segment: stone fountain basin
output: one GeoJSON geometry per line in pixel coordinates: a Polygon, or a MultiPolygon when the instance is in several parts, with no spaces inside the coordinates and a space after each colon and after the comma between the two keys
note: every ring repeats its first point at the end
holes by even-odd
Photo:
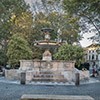
{"type": "Polygon", "coordinates": [[[50,40],[39,40],[41,41],[36,41],[34,45],[37,47],[45,48],[49,48],[47,47],[52,48],[58,47],[62,44],[61,43],[56,41],[50,40]]]}

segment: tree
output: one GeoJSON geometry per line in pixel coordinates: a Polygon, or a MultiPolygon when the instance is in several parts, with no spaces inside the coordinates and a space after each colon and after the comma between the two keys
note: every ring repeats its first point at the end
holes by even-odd
{"type": "Polygon", "coordinates": [[[2,52],[4,56],[5,60],[2,60],[5,62],[2,62],[6,64],[7,60],[7,59],[6,55],[8,42],[12,34],[11,33],[12,28],[12,24],[10,20],[13,14],[15,14],[17,16],[21,14],[23,12],[28,11],[28,7],[29,9],[28,4],[27,6],[24,0],[0,0],[0,47],[1,45],[4,52],[2,52]]]}
{"type": "Polygon", "coordinates": [[[12,64],[12,68],[13,67],[20,62],[19,61],[19,60],[26,59],[31,59],[33,54],[31,48],[30,50],[30,46],[29,43],[25,40],[23,35],[21,35],[18,33],[17,33],[13,35],[12,36],[8,44],[8,48],[7,52],[8,62],[11,66],[12,64]]]}
{"type": "Polygon", "coordinates": [[[4,62],[8,61],[7,60],[5,52],[3,48],[1,49],[0,50],[0,65],[4,65],[5,66],[4,62]]]}
{"type": "Polygon", "coordinates": [[[4,41],[8,40],[10,33],[11,29],[12,31],[11,26],[10,19],[13,13],[14,14],[17,16],[21,14],[20,13],[27,11],[28,7],[25,2],[24,0],[1,0],[0,3],[0,43],[1,43],[3,39],[3,41],[6,40],[4,41]]]}
{"type": "Polygon", "coordinates": [[[47,20],[47,18],[45,14],[41,12],[37,14],[34,16],[34,19],[33,24],[34,22],[33,27],[33,39],[36,40],[41,40],[42,39],[43,41],[43,35],[41,31],[42,28],[49,27],[47,28],[51,27],[51,24],[49,20],[47,20]]]}
{"type": "MultiPolygon", "coordinates": [[[[62,2],[58,0],[48,0],[44,1],[46,0],[41,0],[41,2],[35,1],[37,2],[33,2],[33,4],[32,11],[34,15],[33,20],[34,21],[33,24],[33,35],[31,36],[31,40],[35,41],[36,40],[43,40],[44,38],[43,33],[42,35],[41,29],[47,27],[47,28],[51,28],[55,29],[51,32],[50,37],[51,35],[51,40],[55,40],[66,41],[70,44],[73,44],[74,42],[78,42],[80,38],[79,31],[79,27],[78,18],[77,18],[74,16],[69,15],[63,11],[62,6],[62,2]],[[59,30],[61,31],[58,31],[59,30]]],[[[35,51],[33,52],[38,51],[34,49],[35,48],[34,46],[33,49],[35,51]]],[[[38,54],[38,53],[34,53],[37,54],[38,54]]]]}
{"type": "Polygon", "coordinates": [[[32,48],[33,54],[32,58],[35,59],[42,59],[43,50],[37,47],[33,46],[32,48]]]}
{"type": "Polygon", "coordinates": [[[92,31],[90,27],[91,24],[93,28],[94,26],[94,28],[98,33],[100,36],[100,29],[99,31],[100,27],[100,5],[99,7],[100,3],[100,0],[63,0],[63,4],[64,8],[67,12],[68,13],[69,13],[75,16],[80,18],[80,20],[79,20],[82,31],[85,31],[83,30],[88,31],[92,31]]]}
{"type": "Polygon", "coordinates": [[[33,38],[38,39],[36,40],[41,39],[43,39],[43,34],[39,34],[41,33],[41,29],[45,27],[52,28],[55,30],[49,35],[51,35],[51,39],[54,40],[59,38],[65,41],[66,41],[71,44],[74,42],[78,42],[79,38],[80,40],[79,30],[78,19],[74,17],[70,16],[66,14],[60,14],[57,12],[52,12],[46,15],[46,14],[41,12],[37,14],[36,13],[34,20],[34,29],[33,38]],[[57,31],[60,29],[60,32],[57,31]]]}
{"type": "Polygon", "coordinates": [[[78,46],[66,44],[65,44],[60,47],[59,48],[57,53],[55,55],[54,53],[54,58],[58,60],[66,60],[71,61],[69,60],[76,61],[76,64],[79,65],[82,63],[83,59],[84,53],[82,48],[78,46]]]}
{"type": "MultiPolygon", "coordinates": [[[[43,34],[41,31],[42,28],[51,28],[54,30],[50,33],[51,39],[52,40],[54,40],[67,41],[67,43],[72,44],[75,42],[78,42],[80,38],[80,35],[78,34],[79,32],[79,28],[77,20],[78,20],[77,18],[70,16],[66,14],[60,14],[57,12],[52,12],[48,14],[42,13],[44,12],[40,12],[38,13],[34,16],[33,25],[33,30],[31,38],[31,41],[42,40],[44,39],[44,35],[43,34]],[[60,32],[57,31],[60,29],[60,32]]],[[[32,48],[34,53],[33,58],[41,58],[41,54],[42,50],[41,52],[37,52],[40,51],[39,48],[35,48],[34,45],[32,48]]],[[[53,48],[52,51],[54,51],[53,48]]],[[[32,41],[31,44],[33,43],[32,41]]]]}
{"type": "MultiPolygon", "coordinates": [[[[47,25],[47,27],[52,27],[54,30],[51,35],[54,35],[50,37],[53,39],[55,39],[56,38],[57,40],[57,35],[60,35],[58,34],[57,33],[60,28],[61,33],[60,34],[62,35],[59,37],[63,40],[67,40],[68,43],[73,44],[71,43],[79,41],[80,37],[80,35],[78,33],[80,32],[78,20],[80,19],[76,17],[71,15],[72,14],[69,14],[65,12],[64,11],[62,5],[62,1],[58,0],[41,0],[38,2],[39,1],[33,2],[32,12],[33,10],[35,22],[34,21],[34,25],[35,23],[39,25],[39,27],[46,26],[46,22],[47,23],[49,23],[49,25],[47,25]],[[44,23],[45,25],[43,25],[44,23]]],[[[37,33],[35,29],[35,31],[37,35],[38,33],[42,33],[40,32],[37,33]]],[[[37,29],[36,28],[36,27],[33,28],[37,29]]],[[[41,37],[43,37],[42,35],[41,37]]]]}
{"type": "Polygon", "coordinates": [[[45,12],[43,13],[48,14],[52,12],[62,12],[63,11],[62,7],[62,3],[61,2],[63,1],[57,0],[40,0],[38,1],[39,0],[32,2],[32,11],[35,15],[36,14],[40,12],[45,12]]]}
{"type": "Polygon", "coordinates": [[[29,40],[30,40],[31,34],[33,29],[32,25],[33,27],[33,20],[32,13],[30,11],[26,11],[21,13],[19,13],[21,14],[17,16],[16,14],[12,14],[11,19],[10,20],[12,25],[12,29],[10,33],[13,34],[17,33],[16,32],[20,34],[23,34],[26,39],[29,40]]]}

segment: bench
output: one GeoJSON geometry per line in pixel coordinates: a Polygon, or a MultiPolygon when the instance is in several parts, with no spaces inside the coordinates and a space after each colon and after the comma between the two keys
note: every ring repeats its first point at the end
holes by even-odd
{"type": "Polygon", "coordinates": [[[20,100],[94,100],[92,97],[88,96],[82,96],[68,95],[34,95],[30,94],[32,95],[28,94],[24,94],[24,96],[23,94],[20,100]]]}

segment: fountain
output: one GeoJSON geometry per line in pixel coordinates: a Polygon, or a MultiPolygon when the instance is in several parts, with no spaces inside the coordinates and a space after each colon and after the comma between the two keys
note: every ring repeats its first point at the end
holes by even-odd
{"type": "Polygon", "coordinates": [[[34,45],[37,47],[42,48],[46,49],[45,50],[44,54],[43,52],[42,60],[21,60],[20,63],[20,70],[26,71],[26,77],[28,77],[27,80],[28,79],[35,81],[53,81],[57,82],[60,81],[58,82],[62,81],[64,82],[69,81],[70,78],[66,78],[66,74],[67,76],[66,72],[66,70],[68,74],[69,73],[68,75],[71,75],[68,77],[72,76],[71,79],[72,80],[74,80],[74,76],[72,75],[74,75],[72,71],[74,70],[74,67],[75,61],[64,61],[52,60],[52,54],[50,52],[50,48],[55,48],[59,47],[62,43],[58,41],[51,40],[50,35],[53,30],[49,28],[43,28],[42,31],[44,35],[44,40],[35,41],[34,45]],[[29,78],[28,76],[29,75],[30,75],[29,78]],[[31,79],[30,78],[31,77],[31,79]]]}
{"type": "MultiPolygon", "coordinates": [[[[50,34],[52,31],[52,29],[48,28],[43,28],[42,31],[44,34],[44,40],[35,41],[34,45],[37,47],[42,48],[46,49],[45,50],[44,54],[43,52],[42,60],[20,60],[20,68],[18,70],[8,71],[6,73],[6,77],[9,78],[16,79],[20,79],[20,74],[21,72],[25,72],[26,74],[26,80],[27,82],[34,81],[40,81],[44,82],[44,81],[48,82],[46,81],[53,82],[74,82],[75,80],[75,75],[78,70],[74,67],[75,63],[75,61],[70,61],[56,60],[52,60],[52,54],[51,54],[49,49],[51,48],[55,48],[59,47],[62,43],[58,41],[55,41],[51,40],[50,35],[50,34]]],[[[89,76],[88,72],[84,74],[83,72],[80,72],[80,79],[89,78],[89,76]]]]}
{"type": "Polygon", "coordinates": [[[61,42],[57,42],[57,41],[50,40],[50,32],[53,30],[49,28],[44,28],[41,30],[44,34],[44,40],[36,41],[34,45],[37,47],[41,48],[45,48],[45,52],[43,54],[42,60],[47,61],[51,61],[52,59],[52,55],[49,50],[51,48],[56,48],[60,46],[61,44],[61,42]]]}
{"type": "Polygon", "coordinates": [[[49,49],[52,48],[56,48],[60,46],[61,44],[61,42],[56,42],[58,41],[49,40],[51,39],[50,34],[51,31],[52,33],[53,29],[48,28],[44,28],[40,31],[42,31],[44,35],[44,40],[36,41],[35,41],[34,45],[37,47],[46,49],[45,50],[45,52],[44,52],[42,57],[42,61],[39,62],[41,62],[41,66],[39,66],[39,73],[37,76],[35,73],[33,81],[34,80],[35,82],[36,79],[40,81],[55,81],[56,78],[56,82],[58,80],[57,77],[57,75],[55,75],[55,71],[53,69],[52,54],[51,54],[49,49]]]}

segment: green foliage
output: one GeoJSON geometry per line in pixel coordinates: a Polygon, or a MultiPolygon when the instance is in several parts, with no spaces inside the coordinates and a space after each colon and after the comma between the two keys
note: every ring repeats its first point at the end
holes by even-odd
{"type": "Polygon", "coordinates": [[[47,27],[49,28],[51,25],[50,21],[47,20],[46,15],[41,12],[39,13],[34,16],[34,20],[33,25],[34,26],[33,29],[32,40],[43,40],[44,35],[42,34],[41,29],[47,27]]]}
{"type": "Polygon", "coordinates": [[[81,23],[84,23],[80,25],[83,29],[82,31],[87,30],[85,31],[91,30],[87,28],[87,23],[92,25],[99,34],[100,34],[100,29],[99,31],[100,25],[100,0],[63,0],[63,5],[66,12],[71,14],[72,15],[76,16],[77,18],[77,16],[80,17],[81,23]],[[83,18],[83,22],[82,20],[83,18]]]}
{"type": "MultiPolygon", "coordinates": [[[[54,30],[51,34],[51,39],[54,40],[58,38],[58,34],[57,32],[59,28],[61,31],[61,35],[59,32],[59,38],[61,38],[63,40],[68,40],[66,41],[70,44],[74,42],[77,42],[80,37],[78,34],[79,32],[78,18],[59,12],[57,12],[55,7],[61,7],[60,1],[58,0],[53,0],[55,1],[49,0],[48,2],[43,0],[42,1],[43,4],[44,2],[44,7],[47,7],[49,13],[40,12],[35,15],[33,19],[32,15],[33,16],[29,9],[28,4],[27,6],[24,0],[1,0],[0,3],[0,45],[2,45],[4,50],[4,54],[8,56],[8,62],[13,65],[17,63],[20,59],[41,58],[41,54],[42,50],[39,49],[34,47],[33,45],[33,41],[36,40],[43,40],[43,35],[41,31],[42,28],[49,27],[54,29],[54,30]],[[33,51],[33,57],[32,57],[30,48],[27,47],[29,47],[27,42],[25,42],[26,40],[31,44],[31,48],[33,51]],[[54,9],[50,10],[52,6],[52,8],[54,9]]],[[[38,4],[37,6],[39,7],[38,4]]]]}
{"type": "Polygon", "coordinates": [[[33,46],[32,48],[33,54],[32,58],[35,59],[42,59],[43,50],[40,49],[40,48],[33,46]]]}
{"type": "MultiPolygon", "coordinates": [[[[55,32],[56,34],[59,28],[61,32],[60,34],[59,32],[59,38],[63,39],[61,40],[65,40],[70,44],[74,43],[72,42],[77,42],[79,38],[79,33],[78,35],[79,31],[78,19],[69,15],[65,13],[64,14],[60,14],[56,12],[51,12],[48,16],[48,20],[50,20],[52,26],[55,30],[55,32]]],[[[56,35],[58,35],[57,33],[56,35]]]]}
{"type": "MultiPolygon", "coordinates": [[[[4,62],[6,65],[6,59],[7,59],[6,55],[7,51],[6,53],[7,49],[8,41],[9,41],[11,36],[12,36],[12,32],[10,31],[14,30],[14,29],[14,25],[12,25],[11,18],[14,13],[17,17],[23,12],[24,12],[28,11],[28,7],[29,9],[28,4],[27,6],[24,0],[0,0],[0,46],[1,44],[4,52],[2,53],[5,55],[4,58],[1,59],[5,59],[5,62],[4,62]]],[[[14,31],[14,35],[16,32],[14,31]]]]}
{"type": "MultiPolygon", "coordinates": [[[[51,39],[52,40],[58,39],[59,38],[66,41],[70,44],[75,43],[73,42],[78,42],[79,38],[80,38],[79,31],[78,18],[70,16],[71,15],[65,14],[64,14],[56,12],[51,12],[48,14],[42,13],[44,12],[38,12],[40,13],[36,13],[35,17],[34,15],[33,29],[33,33],[31,37],[31,41],[38,40],[42,40],[44,39],[44,35],[42,34],[41,29],[46,27],[48,28],[52,28],[55,30],[50,33],[51,39]],[[58,33],[58,31],[60,28],[61,33],[58,33]]],[[[41,56],[40,52],[37,51],[41,51],[37,48],[37,49],[33,47],[32,46],[34,54],[33,56],[35,56],[32,58],[39,58],[40,60],[41,56]]],[[[53,49],[52,51],[54,51],[53,49]]]]}
{"type": "Polygon", "coordinates": [[[100,5],[99,7],[100,1],[98,0],[63,0],[64,7],[68,12],[73,13],[77,13],[77,12],[81,13],[83,10],[86,14],[87,11],[88,13],[91,12],[89,13],[94,12],[94,15],[96,13],[100,14],[100,5]],[[69,10],[69,8],[70,8],[70,9],[69,10]]]}
{"type": "Polygon", "coordinates": [[[24,0],[0,0],[0,40],[3,39],[8,39],[9,35],[10,35],[10,31],[12,30],[11,26],[10,19],[12,15],[13,14],[17,15],[17,16],[21,14],[23,12],[27,11],[28,7],[25,2],[24,0]]]}
{"type": "Polygon", "coordinates": [[[0,48],[0,65],[6,64],[5,63],[7,60],[5,52],[6,51],[2,48],[1,50],[0,48]]]}
{"type": "Polygon", "coordinates": [[[10,33],[13,34],[15,34],[17,31],[19,34],[23,34],[24,35],[26,39],[31,40],[28,38],[30,38],[32,31],[33,27],[32,29],[33,22],[32,13],[28,11],[24,12],[20,13],[21,14],[17,16],[16,14],[12,14],[10,21],[12,24],[12,29],[10,33]]]}
{"type": "Polygon", "coordinates": [[[58,38],[58,34],[60,39],[61,38],[63,40],[67,40],[68,43],[73,44],[71,43],[76,42],[78,41],[80,37],[78,33],[79,33],[79,31],[78,18],[70,16],[71,15],[65,14],[60,14],[57,12],[52,12],[48,14],[46,14],[41,12],[35,15],[34,23],[33,38],[37,40],[39,39],[43,39],[43,34],[41,33],[41,29],[45,27],[46,27],[50,28],[49,27],[54,29],[54,30],[50,35],[52,40],[54,40],[58,38]],[[58,29],[62,30],[61,31],[61,33],[58,33],[58,29]]]}
{"type": "Polygon", "coordinates": [[[0,0],[0,4],[1,10],[0,8],[0,13],[9,13],[10,16],[10,13],[14,13],[13,12],[18,14],[22,12],[27,10],[28,8],[28,4],[27,6],[24,0],[0,0]]]}
{"type": "Polygon", "coordinates": [[[31,59],[33,54],[32,51],[29,46],[28,42],[24,39],[23,35],[19,35],[19,33],[17,33],[13,35],[10,40],[8,44],[7,56],[8,58],[8,63],[14,66],[14,65],[19,63],[19,60],[26,59],[31,59]]]}
{"type": "Polygon", "coordinates": [[[65,44],[60,47],[59,48],[57,53],[55,55],[54,53],[54,58],[58,60],[66,60],[71,61],[69,60],[76,61],[76,64],[79,65],[82,63],[83,59],[83,54],[84,56],[83,49],[81,47],[77,46],[70,45],[66,44],[65,44]]]}

